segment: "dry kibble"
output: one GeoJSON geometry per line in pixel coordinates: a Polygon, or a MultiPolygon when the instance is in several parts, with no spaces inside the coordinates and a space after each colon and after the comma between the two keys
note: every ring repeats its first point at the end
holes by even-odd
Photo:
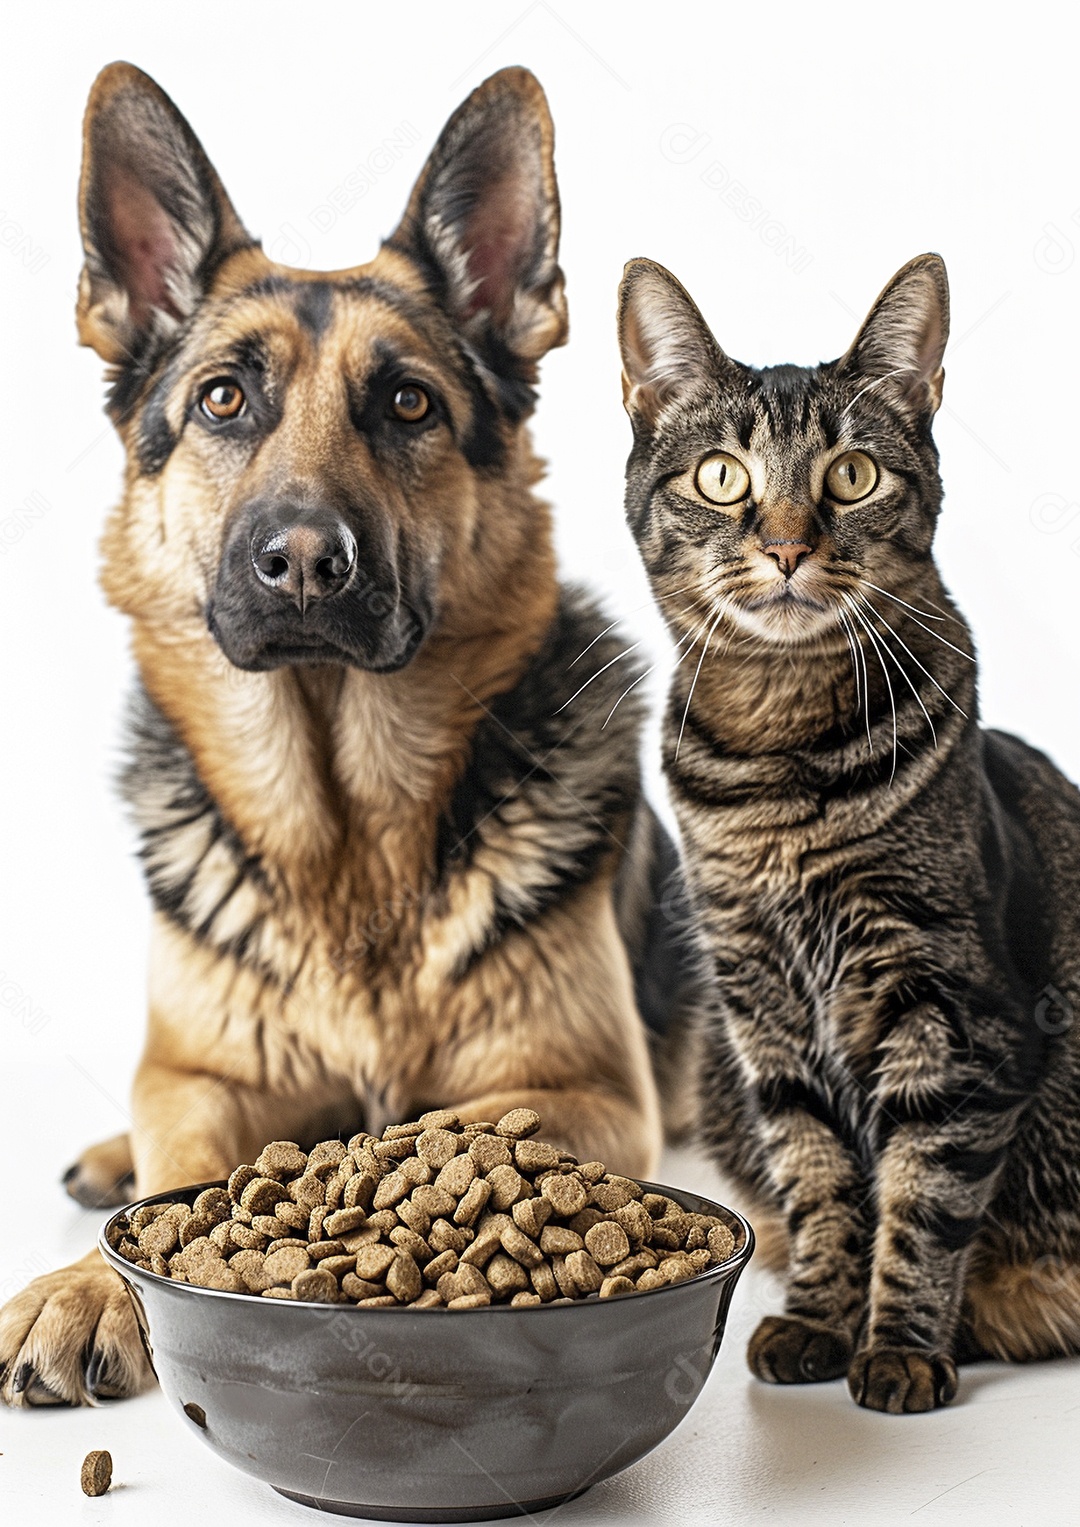
{"type": "MultiPolygon", "coordinates": [[[[336,1240],[327,1240],[316,1243],[308,1243],[306,1248],[312,1261],[322,1261],[343,1255],[346,1251],[343,1242],[336,1240]]],[[[351,1257],[350,1261],[355,1261],[355,1257],[351,1257]]]]}
{"type": "Polygon", "coordinates": [[[551,1203],[556,1214],[562,1217],[571,1217],[584,1209],[588,1200],[589,1190],[583,1180],[576,1173],[545,1176],[541,1188],[541,1193],[551,1203]]]}
{"type": "Polygon", "coordinates": [[[411,1196],[412,1203],[432,1220],[451,1217],[457,1208],[457,1201],[451,1193],[435,1184],[428,1184],[417,1187],[411,1196]]]}
{"type": "Polygon", "coordinates": [[[360,1278],[351,1272],[346,1272],[341,1279],[341,1291],[347,1298],[359,1303],[370,1298],[379,1296],[384,1292],[383,1285],[379,1282],[360,1278]]]}
{"type": "Polygon", "coordinates": [[[372,1199],[374,1210],[379,1211],[393,1207],[403,1199],[410,1192],[412,1185],[401,1171],[392,1171],[379,1182],[372,1199]]]}
{"type": "Polygon", "coordinates": [[[422,1275],[425,1281],[433,1286],[437,1285],[439,1280],[444,1274],[456,1271],[458,1264],[458,1257],[456,1252],[450,1248],[441,1252],[430,1260],[422,1269],[422,1275]]]}
{"type": "Polygon", "coordinates": [[[408,1303],[420,1296],[423,1287],[420,1269],[415,1259],[406,1251],[402,1250],[397,1253],[386,1274],[385,1279],[387,1290],[392,1293],[403,1303],[408,1303]]]}
{"type": "Polygon", "coordinates": [[[512,1161],[511,1151],[505,1139],[488,1135],[479,1135],[474,1137],[469,1147],[469,1154],[479,1170],[486,1175],[497,1166],[511,1165],[512,1161]]]}
{"type": "Polygon", "coordinates": [[[597,1264],[603,1268],[610,1267],[621,1261],[629,1255],[630,1247],[628,1237],[620,1225],[610,1222],[598,1222],[585,1235],[585,1249],[597,1264]]]}
{"type": "Polygon", "coordinates": [[[298,1232],[307,1228],[310,1217],[308,1209],[303,1206],[290,1201],[283,1201],[278,1203],[275,1210],[275,1216],[283,1226],[290,1230],[298,1232]]]}
{"type": "Polygon", "coordinates": [[[477,1175],[477,1168],[471,1157],[466,1153],[456,1155],[438,1174],[435,1179],[435,1185],[458,1198],[465,1194],[477,1175]]]}
{"type": "Polygon", "coordinates": [[[367,1218],[365,1211],[359,1207],[341,1209],[328,1216],[323,1223],[323,1234],[332,1239],[349,1232],[360,1228],[365,1222],[367,1218]]]}
{"type": "Polygon", "coordinates": [[[581,1293],[589,1293],[598,1291],[603,1281],[603,1274],[593,1258],[586,1250],[570,1254],[566,1259],[567,1270],[581,1293]]]}
{"type": "Polygon", "coordinates": [[[287,1189],[290,1200],[310,1211],[318,1204],[322,1204],[325,1199],[325,1184],[314,1172],[306,1172],[288,1182],[287,1189]]]}
{"type": "Polygon", "coordinates": [[[538,1246],[511,1220],[502,1230],[500,1237],[501,1245],[504,1251],[525,1267],[537,1266],[543,1259],[543,1255],[538,1246]]]}
{"type": "Polygon", "coordinates": [[[547,1262],[542,1262],[528,1270],[530,1281],[534,1290],[543,1302],[548,1302],[558,1297],[559,1289],[551,1267],[547,1262]]]}
{"type": "Polygon", "coordinates": [[[566,1227],[549,1224],[543,1228],[540,1238],[540,1249],[546,1255],[551,1256],[560,1255],[564,1256],[584,1248],[584,1240],[582,1236],[566,1227]]]}
{"type": "Polygon", "coordinates": [[[556,1167],[559,1162],[559,1153],[556,1148],[545,1142],[533,1140],[518,1140],[514,1148],[514,1163],[523,1172],[534,1173],[556,1167]]]}
{"type": "Polygon", "coordinates": [[[541,1116],[529,1108],[518,1108],[510,1111],[501,1118],[495,1126],[495,1133],[517,1140],[522,1139],[537,1132],[541,1126],[541,1116]]]}
{"type": "Polygon", "coordinates": [[[84,1494],[92,1497],[101,1496],[107,1492],[111,1483],[113,1466],[111,1454],[104,1450],[96,1450],[89,1453],[85,1458],[81,1467],[80,1480],[81,1488],[84,1494]]]}
{"type": "Polygon", "coordinates": [[[622,1209],[632,1201],[632,1196],[625,1187],[618,1183],[608,1182],[599,1182],[592,1187],[588,1203],[606,1213],[622,1209]]]}
{"type": "Polygon", "coordinates": [[[498,1211],[508,1210],[521,1199],[529,1196],[531,1191],[522,1175],[511,1165],[501,1165],[493,1168],[487,1175],[487,1181],[491,1187],[490,1205],[498,1211]]]}
{"type": "Polygon", "coordinates": [[[418,1136],[416,1143],[417,1155],[437,1172],[456,1158],[458,1149],[458,1136],[443,1128],[428,1128],[418,1136]]]}
{"type": "Polygon", "coordinates": [[[284,1247],[268,1255],[265,1260],[265,1271],[268,1281],[272,1285],[291,1284],[295,1277],[311,1265],[306,1248],[298,1245],[284,1247]]]}
{"type": "Polygon", "coordinates": [[[488,1263],[485,1274],[488,1283],[497,1296],[507,1296],[515,1292],[528,1290],[530,1282],[527,1272],[520,1262],[503,1252],[499,1252],[488,1263]]]}
{"type": "Polygon", "coordinates": [[[347,1153],[345,1145],[338,1139],[333,1139],[318,1143],[307,1156],[307,1167],[312,1170],[325,1165],[329,1165],[334,1168],[342,1161],[347,1153]]]}
{"type": "Polygon", "coordinates": [[[478,1176],[471,1184],[461,1199],[453,1216],[455,1225],[472,1226],[486,1205],[493,1191],[491,1183],[478,1176]]]}
{"type": "Polygon", "coordinates": [[[431,1217],[411,1199],[407,1199],[397,1204],[397,1216],[401,1223],[408,1227],[420,1236],[425,1236],[429,1233],[431,1226],[431,1217]]]}
{"type": "Polygon", "coordinates": [[[306,1302],[329,1303],[338,1303],[339,1289],[337,1279],[323,1267],[314,1267],[301,1272],[292,1280],[292,1291],[297,1299],[306,1302]]]}
{"type": "Polygon", "coordinates": [[[157,1275],[208,1289],[323,1305],[472,1309],[500,1303],[523,1308],[609,1298],[668,1286],[729,1260],[736,1238],[722,1217],[688,1212],[668,1195],[650,1191],[594,1161],[585,1163],[535,1136],[541,1120],[531,1109],[513,1109],[494,1125],[479,1121],[464,1125],[453,1110],[433,1110],[414,1123],[391,1125],[379,1139],[361,1131],[348,1142],[325,1140],[306,1154],[294,1142],[271,1141],[252,1164],[237,1167],[225,1187],[206,1188],[188,1202],[146,1204],[112,1219],[106,1229],[109,1247],[133,1265],[157,1275]]]}
{"type": "Polygon", "coordinates": [[[411,1186],[424,1185],[432,1181],[434,1173],[430,1165],[417,1156],[412,1156],[400,1161],[397,1168],[406,1178],[411,1186]]]}
{"type": "Polygon", "coordinates": [[[735,1246],[734,1237],[729,1228],[721,1225],[709,1230],[707,1236],[707,1246],[712,1262],[719,1263],[725,1261],[732,1255],[735,1246]]]}
{"type": "Polygon", "coordinates": [[[448,1109],[428,1111],[422,1115],[418,1121],[423,1130],[444,1130],[451,1131],[460,1128],[460,1120],[458,1114],[448,1109]]]}
{"type": "Polygon", "coordinates": [[[395,1247],[375,1244],[361,1248],[356,1254],[355,1267],[356,1274],[361,1278],[373,1281],[381,1281],[396,1257],[395,1247]]]}
{"type": "Polygon", "coordinates": [[[264,1147],[254,1164],[256,1168],[264,1177],[273,1178],[283,1182],[288,1178],[297,1177],[304,1172],[308,1159],[306,1154],[293,1142],[276,1141],[264,1147]]]}
{"type": "Polygon", "coordinates": [[[437,1254],[449,1250],[459,1253],[463,1251],[468,1244],[467,1232],[463,1228],[459,1228],[443,1219],[434,1222],[426,1238],[428,1243],[437,1254]]]}
{"type": "Polygon", "coordinates": [[[550,1202],[540,1195],[514,1203],[511,1211],[515,1222],[524,1232],[534,1240],[538,1239],[541,1233],[554,1211],[550,1202]]]}
{"type": "Polygon", "coordinates": [[[241,1205],[254,1215],[271,1215],[278,1203],[288,1199],[287,1189],[280,1183],[270,1178],[257,1176],[246,1185],[241,1196],[241,1205]]]}

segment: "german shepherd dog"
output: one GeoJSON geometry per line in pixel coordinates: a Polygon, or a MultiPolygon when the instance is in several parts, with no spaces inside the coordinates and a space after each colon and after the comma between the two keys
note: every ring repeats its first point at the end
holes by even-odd
{"type": "MultiPolygon", "coordinates": [[[[556,582],[548,509],[533,493],[541,472],[526,431],[540,357],[567,337],[551,119],[539,83],[521,68],[493,75],[451,117],[412,194],[401,224],[368,264],[329,274],[275,265],[245,230],[192,130],[157,85],[130,64],[111,65],[95,81],[86,116],[80,216],[86,257],[78,299],[79,336],[112,368],[108,409],[127,451],[124,495],[104,534],[104,590],[130,619],[140,679],[124,788],[138,824],[153,913],[148,1037],[133,1088],[131,1134],[89,1149],[67,1176],[71,1195],[95,1207],[223,1176],[272,1138],[312,1139],[452,1105],[467,1119],[495,1119],[512,1106],[535,1106],[552,1141],[630,1174],[649,1174],[662,1136],[646,1023],[692,1008],[694,975],[671,908],[675,854],[642,798],[633,695],[602,725],[628,681],[598,610],[556,582]]],[[[123,1286],[94,1252],[70,1268],[36,1279],[0,1313],[0,1377],[8,1404],[88,1403],[138,1392],[152,1379],[123,1286]]]]}

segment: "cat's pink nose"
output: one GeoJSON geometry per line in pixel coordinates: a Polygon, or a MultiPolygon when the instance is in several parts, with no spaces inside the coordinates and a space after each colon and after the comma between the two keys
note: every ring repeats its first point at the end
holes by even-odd
{"type": "Polygon", "coordinates": [[[804,559],[812,554],[813,548],[805,543],[784,541],[767,544],[762,548],[767,555],[776,561],[780,570],[786,578],[790,578],[804,559]]]}

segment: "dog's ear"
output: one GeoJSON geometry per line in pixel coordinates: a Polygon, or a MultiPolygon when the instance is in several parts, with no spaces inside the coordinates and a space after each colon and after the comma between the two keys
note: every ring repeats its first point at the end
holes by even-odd
{"type": "Polygon", "coordinates": [[[663,265],[640,257],[626,264],[618,296],[618,332],[623,365],[623,403],[636,430],[652,431],[667,407],[700,391],[732,364],[717,343],[697,306],[682,285],[663,265]]]}
{"type": "Polygon", "coordinates": [[[488,78],[455,112],[444,129],[412,193],[404,218],[388,244],[417,259],[439,298],[493,370],[533,381],[539,358],[566,339],[567,319],[563,275],[558,264],[559,203],[553,156],[553,126],[543,90],[529,70],[509,67],[488,78]]]}
{"type": "Polygon", "coordinates": [[[155,82],[131,64],[114,63],[103,70],[92,87],[84,121],[84,151],[80,187],[80,220],[85,256],[77,307],[78,337],[108,362],[119,365],[147,361],[189,315],[203,293],[212,269],[231,251],[251,243],[205,153],[185,119],[155,82]]]}

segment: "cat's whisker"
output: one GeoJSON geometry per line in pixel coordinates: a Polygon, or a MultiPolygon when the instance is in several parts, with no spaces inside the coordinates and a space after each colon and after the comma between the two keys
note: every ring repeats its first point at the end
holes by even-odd
{"type": "Polygon", "coordinates": [[[677,761],[694,692],[709,646],[713,634],[727,607],[727,600],[721,602],[707,634],[692,682],[685,706],[674,755],[674,759],[677,761]]]}
{"type": "MultiPolygon", "coordinates": [[[[858,629],[852,623],[851,628],[852,634],[861,665],[863,709],[869,755],[873,756],[874,750],[870,719],[868,677],[865,650],[858,636],[858,629]]],[[[838,613],[846,620],[842,611],[838,608],[838,613]]]]}
{"type": "Polygon", "coordinates": [[[893,739],[893,755],[889,783],[890,789],[895,778],[898,748],[898,730],[895,697],[888,671],[877,636],[851,597],[844,595],[849,608],[866,632],[876,653],[886,685],[889,696],[892,715],[893,739]]]}
{"type": "Polygon", "coordinates": [[[838,606],[835,611],[838,622],[843,632],[848,648],[852,666],[855,700],[855,715],[857,719],[861,705],[861,689],[859,669],[855,646],[849,625],[843,611],[838,606]]]}
{"type": "Polygon", "coordinates": [[[964,622],[935,604],[932,600],[926,599],[926,603],[930,604],[933,610],[939,613],[934,614],[908,603],[889,591],[879,587],[868,580],[860,577],[858,581],[865,586],[886,597],[916,615],[923,615],[928,619],[945,621],[958,626],[963,630],[967,629],[964,622]]]}
{"type": "MultiPolygon", "coordinates": [[[[964,651],[950,642],[939,633],[928,626],[913,613],[909,613],[908,618],[945,646],[973,664],[977,661],[974,655],[964,651]]],[[[859,595],[860,599],[867,603],[865,596],[859,595]]],[[[896,596],[886,594],[886,597],[893,598],[896,596]]],[[[910,612],[911,606],[905,606],[910,612]]],[[[904,603],[898,599],[897,603],[904,603]]],[[[874,587],[868,584],[867,586],[874,587]]]]}
{"type": "MultiPolygon", "coordinates": [[[[601,727],[601,731],[605,728],[619,706],[632,690],[656,669],[659,663],[653,663],[628,685],[613,705],[601,727]]],[[[683,636],[675,646],[674,652],[687,641],[690,635],[694,638],[690,645],[674,665],[673,672],[678,668],[685,659],[693,650],[698,636],[705,626],[705,621],[693,631],[683,636]]]]}
{"type": "MultiPolygon", "coordinates": [[[[938,745],[935,726],[917,688],[901,661],[892,650],[884,636],[879,636],[885,651],[892,660],[913,694],[925,718],[930,731],[935,752],[938,745]]],[[[917,664],[918,660],[910,651],[887,622],[882,622],[917,664]]],[[[864,601],[871,610],[874,608],[864,601]]],[[[877,615],[876,609],[872,612],[877,615]]]]}
{"type": "MultiPolygon", "coordinates": [[[[599,632],[568,666],[568,669],[573,667],[591,650],[593,646],[618,625],[626,616],[620,615],[599,632]]],[[[632,610],[627,614],[632,615],[654,603],[662,603],[674,598],[692,589],[695,585],[691,584],[662,595],[655,595],[632,610]]]]}
{"type": "Polygon", "coordinates": [[[617,662],[639,648],[643,644],[639,640],[619,653],[590,676],[568,699],[563,705],[557,708],[555,714],[559,714],[569,706],[595,679],[599,677],[617,662]]]}
{"type": "Polygon", "coordinates": [[[967,721],[967,713],[963,710],[901,638],[898,632],[890,625],[865,596],[858,596],[861,602],[872,614],[892,635],[953,708],[967,721]]]}
{"type": "Polygon", "coordinates": [[[864,578],[859,578],[859,582],[865,587],[869,588],[916,614],[920,614],[934,620],[938,620],[948,618],[943,615],[934,615],[910,604],[897,596],[864,578]]]}

